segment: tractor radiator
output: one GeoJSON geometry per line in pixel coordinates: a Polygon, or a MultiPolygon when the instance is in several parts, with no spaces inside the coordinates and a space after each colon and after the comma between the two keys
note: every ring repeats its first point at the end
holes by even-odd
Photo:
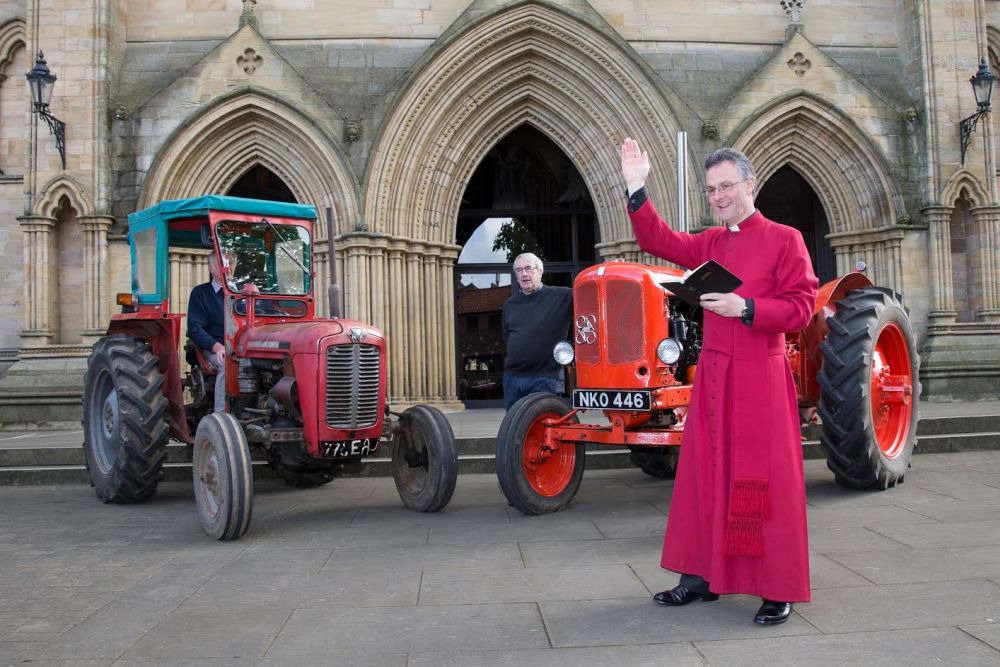
{"type": "Polygon", "coordinates": [[[606,315],[607,329],[606,334],[608,357],[608,362],[612,364],[623,364],[639,360],[643,353],[644,332],[642,290],[640,283],[623,280],[609,280],[606,284],[606,315]]]}
{"type": "Polygon", "coordinates": [[[358,429],[375,425],[379,415],[380,352],[378,346],[352,344],[331,346],[327,349],[326,364],[326,422],[329,427],[343,429],[358,429]]]}

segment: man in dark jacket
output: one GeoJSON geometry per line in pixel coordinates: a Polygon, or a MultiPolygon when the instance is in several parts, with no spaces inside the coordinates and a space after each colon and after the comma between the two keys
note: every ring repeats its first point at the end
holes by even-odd
{"type": "Polygon", "coordinates": [[[217,371],[216,377],[214,411],[221,412],[225,410],[225,377],[224,312],[223,271],[217,254],[213,251],[209,258],[209,269],[211,280],[193,288],[188,301],[188,327],[187,334],[202,351],[206,359],[217,371]]]}
{"type": "Polygon", "coordinates": [[[505,409],[509,409],[520,398],[534,392],[556,393],[562,368],[553,359],[553,348],[558,341],[566,340],[573,314],[573,294],[571,288],[542,285],[543,266],[541,260],[532,253],[523,253],[514,260],[514,272],[519,290],[505,302],[503,309],[503,334],[507,349],[504,378],[505,409]]]}

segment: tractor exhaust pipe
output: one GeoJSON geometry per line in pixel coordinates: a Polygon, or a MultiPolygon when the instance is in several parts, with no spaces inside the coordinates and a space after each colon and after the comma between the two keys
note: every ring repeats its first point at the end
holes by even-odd
{"type": "Polygon", "coordinates": [[[328,241],[328,264],[329,278],[328,293],[329,315],[330,319],[338,319],[342,317],[341,294],[341,289],[336,278],[336,265],[334,247],[334,241],[335,231],[333,207],[329,205],[326,209],[326,218],[328,241]]]}
{"type": "Polygon", "coordinates": [[[688,227],[686,215],[687,211],[687,190],[686,185],[687,177],[687,133],[682,131],[677,133],[677,204],[678,208],[677,221],[677,230],[683,232],[688,232],[688,227]]]}

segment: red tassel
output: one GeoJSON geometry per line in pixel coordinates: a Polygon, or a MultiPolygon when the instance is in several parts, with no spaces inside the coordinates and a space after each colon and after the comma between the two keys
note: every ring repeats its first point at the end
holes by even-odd
{"type": "Polygon", "coordinates": [[[734,480],[730,509],[731,515],[735,517],[744,517],[756,519],[764,518],[769,515],[767,499],[768,499],[768,480],[744,478],[734,480]]]}
{"type": "Polygon", "coordinates": [[[727,522],[725,533],[725,541],[724,550],[726,556],[739,556],[758,557],[763,556],[762,521],[758,519],[730,517],[727,522]]]}

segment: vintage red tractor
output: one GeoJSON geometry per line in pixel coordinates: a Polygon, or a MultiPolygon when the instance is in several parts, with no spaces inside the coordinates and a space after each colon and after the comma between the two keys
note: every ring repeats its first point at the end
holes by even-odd
{"type": "MultiPolygon", "coordinates": [[[[576,380],[571,405],[553,394],[533,394],[520,399],[505,416],[497,437],[496,467],[500,485],[512,506],[529,515],[563,510],[576,493],[585,467],[584,445],[593,444],[627,446],[633,461],[649,474],[668,477],[674,469],[701,344],[701,309],[676,298],[660,284],[679,279],[680,270],[625,262],[607,262],[581,271],[574,284],[574,344],[560,342],[553,351],[558,362],[570,367],[576,380]],[[588,410],[602,411],[608,423],[580,424],[580,414],[588,410]]],[[[795,380],[801,413],[805,421],[817,415],[822,422],[821,442],[838,483],[848,488],[889,488],[903,480],[916,439],[919,358],[915,350],[913,331],[899,295],[873,285],[863,273],[853,272],[821,286],[812,319],[802,331],[786,334],[786,353],[795,380]]]]}
{"type": "MultiPolygon", "coordinates": [[[[207,534],[224,541],[241,537],[250,525],[253,502],[252,446],[289,485],[304,487],[325,484],[341,469],[377,452],[390,439],[395,483],[405,507],[422,512],[439,511],[450,501],[457,480],[457,458],[452,428],[440,410],[417,405],[399,414],[390,412],[386,400],[386,341],[382,331],[368,324],[340,317],[338,288],[331,284],[331,318],[315,315],[313,252],[315,210],[312,206],[219,196],[167,201],[128,216],[133,291],[118,296],[124,312],[113,316],[106,335],[95,344],[88,361],[83,402],[84,448],[89,475],[98,497],[105,502],[139,502],[153,495],[162,476],[169,437],[193,446],[193,483],[199,517],[207,534]],[[184,314],[169,310],[170,248],[213,249],[223,258],[225,343],[225,411],[212,413],[214,379],[199,352],[189,345],[191,367],[183,377],[179,355],[184,314]],[[192,400],[184,403],[185,387],[192,400]]],[[[332,248],[332,220],[327,220],[332,248]]]]}

